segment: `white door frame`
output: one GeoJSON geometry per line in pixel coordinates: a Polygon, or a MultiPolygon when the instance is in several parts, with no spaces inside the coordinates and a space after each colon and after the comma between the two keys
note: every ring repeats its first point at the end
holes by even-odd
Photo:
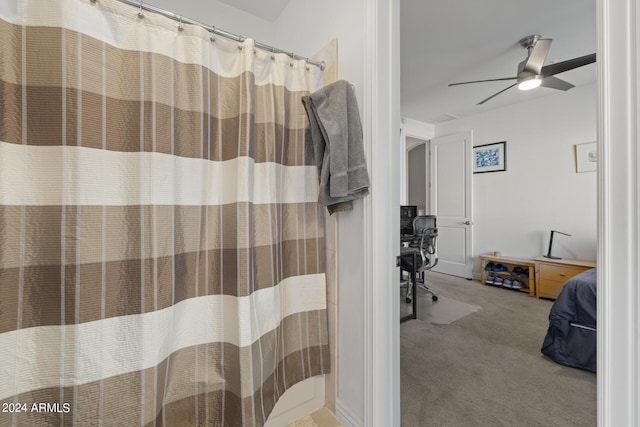
{"type": "Polygon", "coordinates": [[[364,199],[364,329],[364,427],[387,427],[400,425],[400,346],[398,289],[399,278],[395,264],[395,256],[399,255],[399,227],[390,227],[389,224],[399,224],[399,168],[400,160],[398,146],[400,124],[399,15],[399,0],[373,0],[364,2],[365,44],[363,55],[364,84],[363,129],[370,174],[370,195],[364,199]]]}
{"type": "Polygon", "coordinates": [[[597,52],[598,98],[598,149],[599,153],[598,176],[598,399],[598,426],[636,426],[640,424],[639,410],[640,346],[638,307],[640,303],[638,268],[640,257],[640,220],[638,216],[640,186],[636,167],[640,159],[638,145],[639,106],[638,77],[640,36],[637,32],[637,23],[640,15],[635,0],[597,0],[597,18],[598,40],[597,52]]]}
{"type": "MultiPolygon", "coordinates": [[[[638,408],[640,368],[640,323],[638,313],[640,302],[638,267],[640,259],[640,220],[637,213],[640,206],[640,188],[636,168],[640,161],[638,146],[639,77],[637,71],[640,67],[640,40],[635,28],[640,17],[634,0],[596,0],[598,36],[598,144],[599,154],[598,187],[599,196],[598,245],[598,425],[602,427],[635,426],[640,424],[638,408]]],[[[365,426],[400,426],[399,377],[399,331],[396,287],[392,286],[396,271],[390,262],[398,251],[396,247],[398,229],[387,225],[398,222],[399,152],[394,144],[399,126],[399,9],[399,0],[376,0],[365,4],[366,46],[364,54],[365,78],[365,132],[369,132],[371,155],[372,193],[365,206],[365,226],[369,236],[365,249],[367,292],[365,296],[366,345],[365,354],[365,426]]]]}

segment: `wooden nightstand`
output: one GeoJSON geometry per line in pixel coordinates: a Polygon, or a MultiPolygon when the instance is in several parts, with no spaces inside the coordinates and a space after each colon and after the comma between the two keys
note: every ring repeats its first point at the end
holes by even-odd
{"type": "Polygon", "coordinates": [[[596,267],[596,261],[571,259],[564,258],[560,259],[552,259],[544,257],[538,257],[534,259],[536,264],[536,283],[537,297],[551,298],[556,299],[564,283],[570,278],[589,269],[596,267]]]}

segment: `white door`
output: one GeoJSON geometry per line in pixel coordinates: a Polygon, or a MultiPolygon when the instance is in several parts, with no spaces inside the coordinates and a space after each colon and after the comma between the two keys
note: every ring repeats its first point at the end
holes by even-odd
{"type": "Polygon", "coordinates": [[[437,216],[437,225],[439,233],[437,240],[437,252],[440,261],[433,270],[444,273],[466,278],[472,278],[472,229],[473,225],[472,206],[472,132],[463,132],[432,139],[430,145],[430,171],[431,187],[430,192],[431,206],[430,213],[437,216]]]}

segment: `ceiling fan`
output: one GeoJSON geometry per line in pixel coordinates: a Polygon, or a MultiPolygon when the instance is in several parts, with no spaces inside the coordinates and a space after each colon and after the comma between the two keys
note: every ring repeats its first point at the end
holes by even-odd
{"type": "Polygon", "coordinates": [[[485,99],[476,104],[481,105],[511,88],[517,85],[520,90],[529,90],[541,86],[565,91],[575,87],[570,83],[552,76],[557,74],[590,64],[596,62],[596,55],[595,53],[548,65],[543,66],[551,44],[552,39],[542,39],[540,35],[532,35],[519,40],[519,45],[526,49],[528,53],[527,58],[518,65],[517,76],[513,77],[502,78],[452,83],[448,85],[449,87],[459,85],[474,83],[509,80],[517,80],[515,83],[485,99]]]}

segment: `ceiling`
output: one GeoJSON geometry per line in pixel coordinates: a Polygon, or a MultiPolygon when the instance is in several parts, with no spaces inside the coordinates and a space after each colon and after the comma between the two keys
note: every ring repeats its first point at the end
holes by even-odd
{"type": "MultiPolygon", "coordinates": [[[[400,0],[401,20],[401,116],[431,123],[439,123],[543,96],[561,93],[557,90],[541,87],[525,93],[513,88],[482,105],[475,104],[514,83],[509,81],[481,83],[452,87],[447,83],[516,76],[517,64],[526,58],[526,51],[517,43],[521,39],[534,33],[553,40],[545,65],[593,53],[596,48],[596,0],[400,0]]],[[[290,0],[220,0],[225,3],[272,22],[274,22],[290,0]]],[[[556,76],[577,86],[595,83],[596,65],[591,64],[556,76]]]]}
{"type": "MultiPolygon", "coordinates": [[[[535,97],[561,93],[556,90],[542,87],[526,92],[513,88],[482,105],[475,104],[510,85],[511,81],[480,83],[451,87],[447,83],[516,76],[517,64],[526,58],[526,51],[517,42],[522,38],[534,34],[553,39],[545,65],[593,53],[596,48],[596,0],[444,0],[400,0],[401,12],[401,116],[431,123],[438,123],[529,100],[535,97]]],[[[596,66],[592,64],[556,76],[577,86],[594,83],[596,66]]]]}

